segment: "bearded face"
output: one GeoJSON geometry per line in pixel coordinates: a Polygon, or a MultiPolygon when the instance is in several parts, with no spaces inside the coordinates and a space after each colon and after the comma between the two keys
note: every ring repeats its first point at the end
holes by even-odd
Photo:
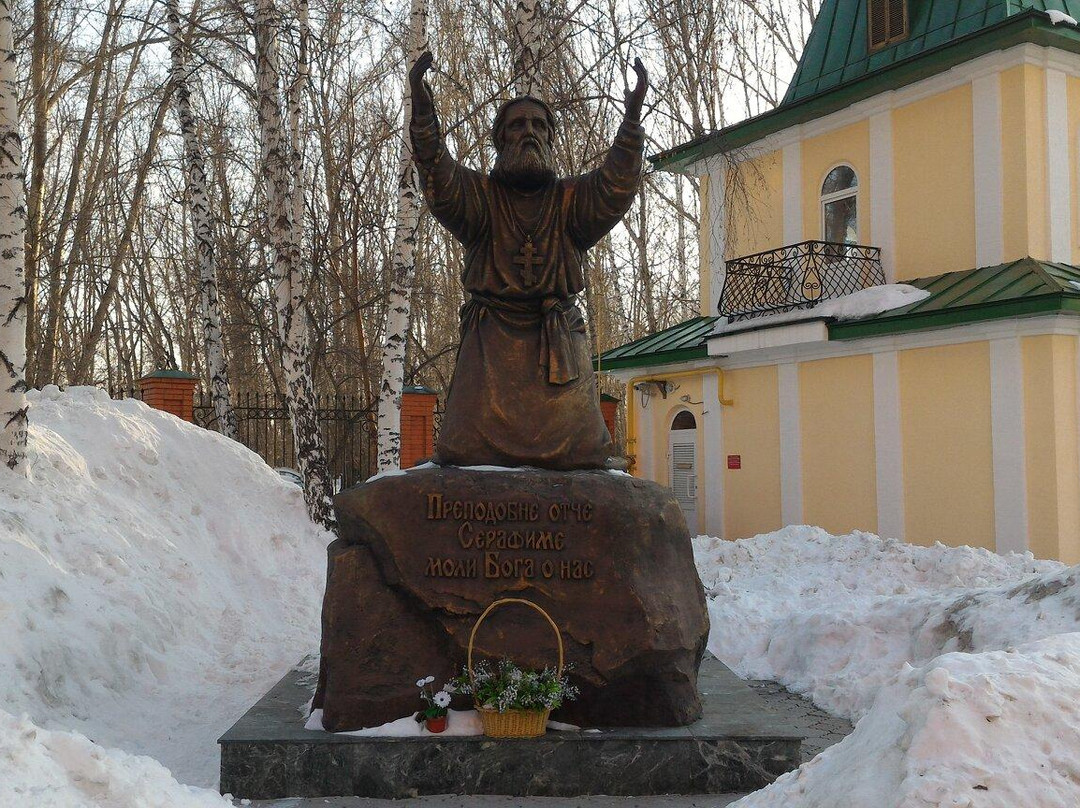
{"type": "Polygon", "coordinates": [[[551,146],[552,134],[548,118],[543,108],[536,104],[526,101],[512,106],[507,112],[500,132],[502,144],[498,151],[492,175],[509,185],[517,187],[536,188],[555,178],[554,163],[551,146]]]}

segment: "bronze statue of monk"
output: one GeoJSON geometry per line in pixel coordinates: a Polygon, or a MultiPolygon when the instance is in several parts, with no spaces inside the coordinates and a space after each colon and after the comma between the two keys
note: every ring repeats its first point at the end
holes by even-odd
{"type": "Polygon", "coordinates": [[[468,299],[461,311],[460,345],[434,459],[441,465],[529,466],[562,470],[606,467],[612,446],[599,406],[584,321],[574,297],[586,288],[583,266],[586,251],[614,227],[630,207],[640,182],[644,133],[639,121],[649,78],[640,60],[635,60],[636,86],[626,94],[624,120],[600,168],[580,176],[557,179],[553,165],[554,115],[543,101],[526,95],[502,105],[492,126],[497,162],[488,176],[460,165],[446,151],[435,112],[433,96],[423,77],[434,60],[426,51],[411,68],[412,108],[411,139],[425,197],[434,216],[466,248],[462,280],[468,299]]]}

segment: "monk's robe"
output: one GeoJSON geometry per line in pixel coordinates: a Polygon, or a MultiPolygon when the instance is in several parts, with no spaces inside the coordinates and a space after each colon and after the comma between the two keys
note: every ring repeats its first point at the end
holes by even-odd
{"type": "Polygon", "coordinates": [[[531,192],[460,165],[447,153],[434,115],[413,118],[411,134],[425,197],[433,215],[465,248],[462,281],[467,299],[460,313],[460,344],[434,458],[443,465],[531,466],[552,469],[602,468],[613,448],[600,411],[584,321],[574,297],[586,288],[583,268],[585,253],[619,221],[631,205],[640,180],[644,135],[641,125],[625,119],[600,168],[584,175],[554,180],[531,192]]]}

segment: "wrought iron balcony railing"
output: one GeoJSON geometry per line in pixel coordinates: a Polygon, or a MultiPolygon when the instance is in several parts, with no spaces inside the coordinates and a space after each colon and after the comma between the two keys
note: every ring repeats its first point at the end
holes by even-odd
{"type": "Polygon", "coordinates": [[[879,247],[816,241],[807,241],[726,261],[726,275],[718,312],[732,323],[769,314],[813,307],[821,302],[885,283],[879,247]]]}

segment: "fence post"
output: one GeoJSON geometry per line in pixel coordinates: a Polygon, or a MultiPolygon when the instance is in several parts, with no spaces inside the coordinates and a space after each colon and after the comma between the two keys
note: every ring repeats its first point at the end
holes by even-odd
{"type": "Polygon", "coordinates": [[[603,415],[603,419],[608,430],[612,443],[615,443],[616,423],[616,414],[621,399],[605,393],[600,395],[600,407],[603,415]]]}
{"type": "Polygon", "coordinates": [[[401,433],[400,456],[400,468],[409,468],[421,461],[432,456],[434,449],[434,411],[437,399],[437,391],[421,386],[407,386],[403,388],[400,425],[401,433]]]}
{"type": "Polygon", "coordinates": [[[178,370],[157,370],[152,373],[139,379],[139,383],[142,399],[149,406],[169,413],[189,422],[194,422],[193,397],[197,376],[178,370]]]}

